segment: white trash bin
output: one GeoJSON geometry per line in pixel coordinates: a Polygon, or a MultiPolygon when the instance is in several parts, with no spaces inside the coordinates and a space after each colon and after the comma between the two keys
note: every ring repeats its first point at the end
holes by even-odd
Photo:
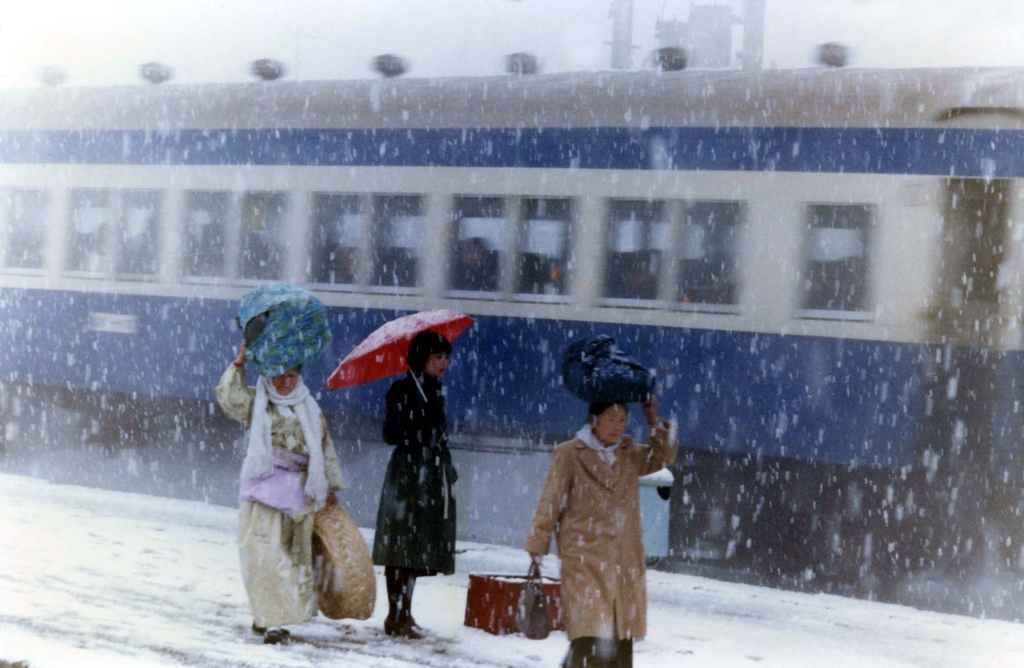
{"type": "Polygon", "coordinates": [[[670,510],[669,495],[674,479],[672,474],[667,468],[639,479],[640,508],[646,557],[649,562],[669,556],[669,516],[670,510]]]}

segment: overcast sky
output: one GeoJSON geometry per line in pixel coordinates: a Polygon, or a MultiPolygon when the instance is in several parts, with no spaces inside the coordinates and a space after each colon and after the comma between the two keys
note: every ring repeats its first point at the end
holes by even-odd
{"type": "MultiPolygon", "coordinates": [[[[609,68],[610,0],[77,0],[4,0],[0,14],[0,87],[39,86],[39,69],[50,64],[66,70],[72,85],[119,85],[139,83],[138,66],[154,60],[171,65],[177,82],[249,81],[248,63],[258,58],[271,57],[287,63],[290,77],[309,79],[372,77],[367,63],[377,53],[398,53],[410,60],[414,77],[501,73],[503,55],[521,50],[537,54],[545,72],[609,68]]],[[[885,67],[1024,65],[1024,1],[1008,0],[767,0],[765,66],[810,67],[814,45],[839,40],[853,48],[854,66],[885,67]]],[[[654,24],[658,17],[687,19],[691,0],[635,0],[634,37],[636,67],[655,45],[654,24]]],[[[742,11],[741,0],[700,0],[695,4],[725,4],[742,11]]]]}

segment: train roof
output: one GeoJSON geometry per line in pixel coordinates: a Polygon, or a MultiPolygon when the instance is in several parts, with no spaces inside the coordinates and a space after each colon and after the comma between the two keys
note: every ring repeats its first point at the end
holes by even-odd
{"type": "Polygon", "coordinates": [[[293,81],[196,85],[174,84],[107,87],[64,87],[0,91],[0,131],[37,130],[128,130],[169,131],[193,129],[378,128],[699,127],[740,126],[807,127],[978,127],[1019,129],[1024,122],[1024,69],[815,69],[762,71],[604,72],[543,75],[335,81],[293,81]]]}

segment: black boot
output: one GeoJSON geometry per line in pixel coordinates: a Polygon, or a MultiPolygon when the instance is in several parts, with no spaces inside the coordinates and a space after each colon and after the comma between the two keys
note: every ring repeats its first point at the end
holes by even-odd
{"type": "Polygon", "coordinates": [[[419,639],[423,637],[411,616],[411,605],[412,593],[415,583],[415,578],[405,569],[393,567],[385,567],[385,575],[389,605],[389,612],[384,624],[385,633],[390,636],[397,636],[412,639],[419,639]]]}
{"type": "Polygon", "coordinates": [[[401,612],[406,630],[406,637],[417,639],[422,638],[422,633],[423,629],[418,625],[412,615],[412,600],[416,582],[416,576],[407,573],[404,588],[401,612]]]}
{"type": "Polygon", "coordinates": [[[399,624],[399,613],[402,600],[402,583],[404,576],[398,568],[390,566],[385,566],[385,577],[389,608],[387,617],[384,623],[384,628],[387,635],[395,635],[399,624]]]}
{"type": "Polygon", "coordinates": [[[289,632],[285,629],[280,627],[269,627],[264,634],[264,644],[279,645],[286,645],[290,644],[291,637],[289,632]]]}

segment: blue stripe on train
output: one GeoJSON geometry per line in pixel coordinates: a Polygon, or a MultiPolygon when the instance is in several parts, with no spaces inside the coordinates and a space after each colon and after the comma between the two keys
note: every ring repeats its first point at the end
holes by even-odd
{"type": "Polygon", "coordinates": [[[1005,177],[1024,177],[1024,131],[1008,130],[866,128],[704,127],[637,129],[606,127],[599,128],[379,129],[185,130],[167,133],[147,131],[0,131],[0,164],[209,165],[371,166],[590,169],[763,171],[1005,177]]]}
{"type": "MultiPolygon", "coordinates": [[[[703,449],[884,467],[912,466],[919,462],[918,422],[926,393],[920,369],[935,351],[920,345],[505,317],[482,317],[458,342],[447,382],[450,416],[456,431],[559,439],[575,431],[585,418],[585,406],[560,386],[560,355],[566,343],[581,335],[614,334],[622,347],[658,369],[663,407],[679,421],[683,443],[703,449]]],[[[13,290],[0,293],[0,344],[6,352],[0,360],[0,381],[212,400],[212,388],[235,351],[240,334],[233,321],[236,305],[228,301],[13,290]],[[139,333],[132,335],[88,331],[90,312],[118,313],[139,316],[139,333]]],[[[322,384],[338,360],[378,325],[402,313],[375,309],[335,308],[328,310],[335,341],[322,362],[303,370],[310,385],[322,384]]],[[[380,417],[388,380],[320,395],[324,410],[380,417]]],[[[1021,368],[1020,353],[1002,353],[992,362],[1012,374],[1021,368]]],[[[1014,428],[1007,428],[1005,447],[1013,447],[1014,428]]]]}

